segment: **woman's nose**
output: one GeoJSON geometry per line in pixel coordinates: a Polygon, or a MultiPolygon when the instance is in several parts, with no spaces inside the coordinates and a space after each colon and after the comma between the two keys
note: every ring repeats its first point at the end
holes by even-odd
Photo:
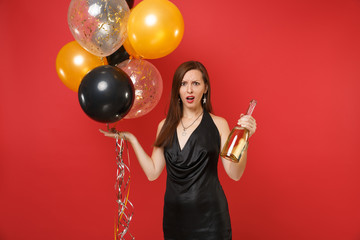
{"type": "Polygon", "coordinates": [[[187,92],[190,93],[192,92],[192,87],[190,83],[187,87],[187,92]]]}

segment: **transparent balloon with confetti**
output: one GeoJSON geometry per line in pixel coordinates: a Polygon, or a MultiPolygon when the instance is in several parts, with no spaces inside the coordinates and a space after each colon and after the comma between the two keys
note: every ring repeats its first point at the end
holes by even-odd
{"type": "Polygon", "coordinates": [[[134,103],[128,114],[123,118],[127,119],[136,118],[143,116],[151,111],[158,103],[161,97],[163,89],[163,84],[161,75],[157,68],[151,63],[143,59],[131,59],[122,62],[119,64],[117,66],[127,73],[130,77],[134,85],[135,93],[135,98],[134,103]]]}
{"type": "Polygon", "coordinates": [[[71,0],[68,10],[68,24],[71,32],[78,43],[85,49],[94,55],[103,57],[110,55],[120,48],[127,36],[127,24],[130,12],[127,2],[124,0],[71,0]]]}

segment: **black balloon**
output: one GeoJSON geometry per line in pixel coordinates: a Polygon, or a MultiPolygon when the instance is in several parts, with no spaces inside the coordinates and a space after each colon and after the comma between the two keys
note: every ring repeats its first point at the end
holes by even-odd
{"type": "Polygon", "coordinates": [[[135,95],[133,83],[127,74],[119,68],[107,65],[97,67],[92,70],[83,78],[78,91],[78,98],[82,109],[89,117],[96,121],[104,123],[112,123],[120,120],[129,112],[133,104],[135,95]]]}
{"type": "Polygon", "coordinates": [[[126,0],[127,3],[130,9],[133,8],[134,2],[134,0],[126,0]]]}
{"type": "Polygon", "coordinates": [[[125,46],[121,46],[117,51],[110,55],[106,57],[109,64],[110,65],[115,66],[120,63],[128,59],[129,59],[129,55],[126,51],[124,47],[125,46]]]}

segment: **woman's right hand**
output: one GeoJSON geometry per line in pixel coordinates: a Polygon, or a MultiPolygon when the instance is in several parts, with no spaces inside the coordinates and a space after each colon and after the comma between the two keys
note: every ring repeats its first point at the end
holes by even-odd
{"type": "MultiPolygon", "coordinates": [[[[132,147],[139,162],[141,167],[149,180],[152,181],[158,178],[165,166],[165,162],[164,151],[162,147],[153,147],[153,151],[151,157],[146,153],[137,139],[132,133],[128,132],[119,132],[115,130],[114,131],[110,130],[106,131],[99,129],[100,132],[104,134],[105,137],[120,138],[129,141],[132,147]]],[[[158,131],[157,136],[161,129],[164,121],[158,126],[158,131]]]]}
{"type": "Polygon", "coordinates": [[[131,142],[131,140],[135,138],[135,137],[132,133],[128,132],[111,131],[105,131],[101,129],[99,129],[100,132],[104,134],[104,136],[114,138],[119,138],[125,140],[127,140],[131,142]]]}

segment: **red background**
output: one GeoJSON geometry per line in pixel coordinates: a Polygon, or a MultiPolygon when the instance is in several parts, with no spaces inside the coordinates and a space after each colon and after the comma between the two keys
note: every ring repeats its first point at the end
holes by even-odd
{"type": "MultiPolygon", "coordinates": [[[[360,82],[360,2],[356,0],[307,0],[297,1],[275,0],[187,1],[173,0],[183,15],[185,23],[185,34],[180,46],[171,54],[163,58],[151,61],[163,76],[164,88],[162,99],[154,110],[142,118],[120,121],[118,128],[133,132],[150,154],[158,122],[165,117],[169,99],[172,74],[181,62],[192,59],[203,62],[210,73],[215,114],[225,117],[232,128],[240,114],[246,110],[249,100],[255,98],[259,102],[254,114],[258,124],[258,131],[251,139],[246,170],[240,182],[230,180],[220,165],[220,179],[228,198],[233,228],[233,239],[360,239],[360,155],[358,138],[360,131],[360,82]]],[[[0,240],[35,239],[113,239],[113,225],[116,209],[115,183],[115,140],[103,137],[97,130],[106,126],[89,119],[80,108],[76,94],[65,87],[59,79],[55,69],[55,60],[60,48],[73,39],[67,24],[68,0],[0,1],[1,52],[0,109],[0,240]]],[[[132,150],[130,150],[132,180],[130,197],[136,209],[130,230],[137,239],[162,239],[162,209],[166,172],[156,182],[148,182],[138,163],[132,150]]]]}

